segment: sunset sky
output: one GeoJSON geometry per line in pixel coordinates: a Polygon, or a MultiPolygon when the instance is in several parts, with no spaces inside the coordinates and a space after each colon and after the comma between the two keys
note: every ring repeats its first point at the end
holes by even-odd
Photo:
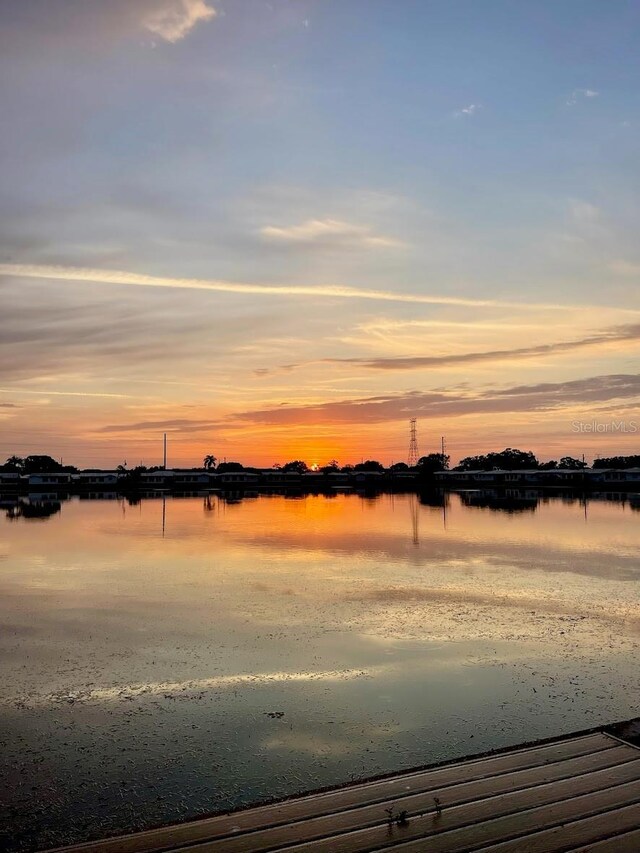
{"type": "Polygon", "coordinates": [[[169,464],[200,464],[205,453],[260,465],[300,458],[313,463],[406,460],[410,417],[417,417],[420,454],[437,451],[443,434],[452,458],[515,446],[548,458],[640,451],[640,86],[640,6],[627,0],[80,0],[3,0],[0,33],[0,457],[44,452],[80,466],[160,463],[163,431],[169,433],[169,464]]]}

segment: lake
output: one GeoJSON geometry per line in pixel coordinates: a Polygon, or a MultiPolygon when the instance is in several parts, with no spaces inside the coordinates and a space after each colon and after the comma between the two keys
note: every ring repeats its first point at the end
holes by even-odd
{"type": "Polygon", "coordinates": [[[473,493],[420,499],[417,495],[254,496],[242,500],[212,496],[140,500],[72,500],[43,507],[33,502],[0,510],[0,847],[24,851],[168,822],[288,794],[475,753],[637,716],[640,698],[637,660],[640,640],[640,504],[635,500],[510,499],[473,493]]]}

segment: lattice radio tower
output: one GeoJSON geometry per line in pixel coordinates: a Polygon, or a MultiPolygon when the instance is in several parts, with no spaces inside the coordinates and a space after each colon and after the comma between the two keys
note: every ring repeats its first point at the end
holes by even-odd
{"type": "Polygon", "coordinates": [[[417,438],[416,418],[410,418],[410,438],[408,456],[408,463],[409,467],[413,467],[417,464],[419,456],[417,438]]]}

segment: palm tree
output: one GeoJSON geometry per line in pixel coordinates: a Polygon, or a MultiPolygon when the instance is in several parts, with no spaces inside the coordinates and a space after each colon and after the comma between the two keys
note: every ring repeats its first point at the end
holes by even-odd
{"type": "Polygon", "coordinates": [[[17,471],[23,470],[25,465],[25,461],[23,458],[13,455],[6,460],[6,466],[12,468],[17,471]]]}
{"type": "Polygon", "coordinates": [[[203,467],[209,470],[214,469],[216,464],[217,458],[213,455],[209,454],[204,457],[203,463],[203,467]]]}

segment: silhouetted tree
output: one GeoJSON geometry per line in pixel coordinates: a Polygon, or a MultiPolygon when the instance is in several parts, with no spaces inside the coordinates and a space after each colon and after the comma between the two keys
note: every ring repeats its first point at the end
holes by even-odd
{"type": "Polygon", "coordinates": [[[328,474],[335,473],[339,472],[339,465],[337,460],[333,459],[325,466],[320,469],[323,474],[328,474]]]}
{"type": "Polygon", "coordinates": [[[540,470],[552,470],[558,468],[558,462],[555,460],[550,460],[540,464],[540,470]]]}
{"type": "Polygon", "coordinates": [[[437,453],[431,453],[419,459],[416,467],[421,474],[432,474],[436,472],[448,470],[449,466],[450,458],[447,454],[437,453]]]}
{"type": "Polygon", "coordinates": [[[409,467],[406,463],[402,462],[398,462],[393,464],[389,467],[389,471],[393,473],[400,472],[404,472],[409,471],[409,467]]]}
{"type": "Polygon", "coordinates": [[[605,457],[594,460],[592,467],[595,469],[610,468],[624,469],[640,467],[640,455],[633,455],[629,456],[623,456],[605,457]]]}
{"type": "Polygon", "coordinates": [[[23,458],[15,455],[11,455],[6,461],[3,467],[6,472],[20,473],[24,471],[25,461],[23,458]]]}
{"type": "Polygon", "coordinates": [[[294,460],[286,463],[282,466],[281,471],[288,473],[298,473],[302,474],[307,472],[309,470],[307,464],[302,460],[294,460]]]}
{"type": "Polygon", "coordinates": [[[561,458],[558,464],[559,468],[578,470],[586,468],[587,464],[581,460],[570,456],[566,456],[561,458]]]}
{"type": "Polygon", "coordinates": [[[119,481],[119,487],[125,490],[134,490],[139,489],[142,484],[142,474],[148,471],[161,470],[157,466],[150,469],[140,464],[132,469],[125,469],[124,477],[122,476],[119,481]]]}
{"type": "Polygon", "coordinates": [[[383,473],[385,469],[383,465],[379,461],[375,460],[366,460],[366,461],[359,463],[354,466],[354,470],[358,472],[376,472],[383,473]]]}
{"type": "Polygon", "coordinates": [[[487,462],[487,457],[483,455],[478,455],[476,456],[470,456],[462,458],[454,470],[464,471],[485,469],[487,462]]]}
{"type": "Polygon", "coordinates": [[[209,470],[213,470],[216,466],[217,459],[213,454],[209,454],[204,457],[203,462],[203,467],[209,470]]]}
{"type": "Polygon", "coordinates": [[[240,463],[231,461],[232,462],[225,462],[219,463],[216,469],[218,473],[236,473],[244,470],[244,466],[240,463]]]}
{"type": "Polygon", "coordinates": [[[509,470],[536,469],[540,466],[537,459],[531,451],[523,451],[512,448],[508,448],[500,452],[492,452],[488,454],[468,457],[461,460],[456,470],[487,470],[500,469],[509,470]]]}
{"type": "Polygon", "coordinates": [[[64,466],[48,455],[28,455],[24,461],[24,472],[28,474],[47,473],[60,472],[64,471],[75,470],[72,466],[64,466]]]}

